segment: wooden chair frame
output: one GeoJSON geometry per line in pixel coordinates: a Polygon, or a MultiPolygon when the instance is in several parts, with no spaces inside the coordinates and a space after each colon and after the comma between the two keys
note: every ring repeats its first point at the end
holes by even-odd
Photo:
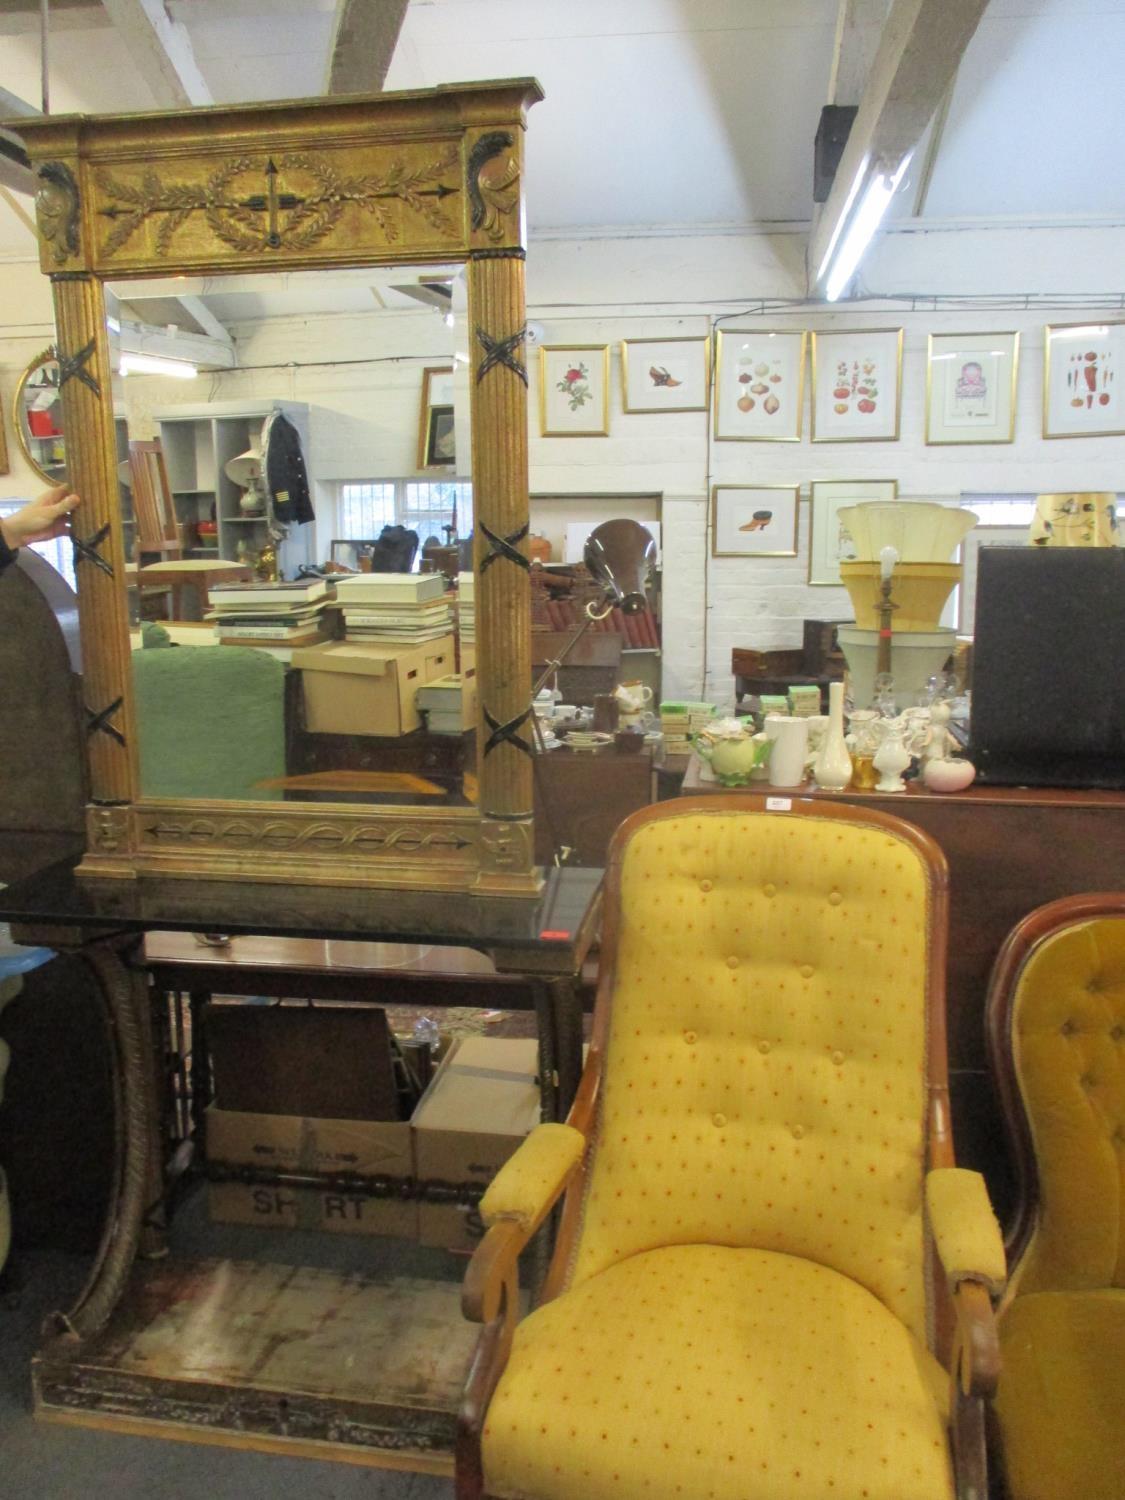
{"type": "Polygon", "coordinates": [[[35,175],[41,269],[52,279],[69,480],[83,501],[74,538],[85,678],[90,796],[83,875],[186,877],[300,885],[379,886],[532,898],[543,883],[534,861],[530,704],[530,632],[522,148],[528,108],[543,96],[532,78],[421,91],[117,116],[45,116],[20,122],[35,175]],[[479,809],[144,799],[139,780],[124,575],[125,549],[118,486],[104,284],[109,279],[429,264],[467,263],[479,670],[478,748],[479,809]]]}
{"type": "MultiPolygon", "coordinates": [[[[951,1374],[951,1436],[958,1500],[983,1500],[987,1493],[984,1409],[996,1386],[999,1364],[996,1329],[990,1293],[983,1283],[964,1279],[950,1292],[931,1237],[926,1266],[935,1353],[951,1374]]],[[[456,1500],[485,1500],[481,1443],[485,1414],[508,1359],[519,1311],[518,1263],[520,1254],[553,1210],[553,1203],[529,1226],[503,1220],[489,1229],[467,1270],[461,1301],[466,1318],[484,1325],[471,1365],[459,1418],[456,1458],[456,1500]]],[[[887,829],[912,846],[922,857],[930,876],[931,910],[928,938],[927,991],[925,1169],[954,1166],[949,1097],[945,1003],[945,957],[948,933],[948,874],[944,856],[935,841],[915,826],[875,810],[794,797],[790,810],[801,815],[887,829]]],[[[622,868],[627,845],[635,833],[652,822],[680,816],[770,812],[765,796],[734,795],[725,797],[705,796],[652,805],[624,821],[613,838],[608,859],[599,977],[591,1042],[580,1086],[567,1122],[593,1140],[608,1043],[620,929],[622,868]]],[[[560,1191],[565,1193],[557,1241],[539,1302],[550,1301],[563,1291],[580,1230],[582,1207],[594,1153],[587,1151],[560,1191]]]]}
{"type": "Polygon", "coordinates": [[[1010,1272],[1014,1277],[1035,1229],[1039,1198],[1039,1181],[1030,1123],[1015,1072],[1012,1045],[1015,996],[1024,967],[1039,944],[1068,927],[1106,916],[1125,917],[1125,892],[1096,892],[1068,896],[1046,904],[1029,913],[1010,933],[996,959],[990,980],[986,1005],[986,1041],[993,1078],[1000,1103],[1009,1148],[1016,1172],[1016,1200],[1012,1221],[1005,1238],[1010,1272]]]}

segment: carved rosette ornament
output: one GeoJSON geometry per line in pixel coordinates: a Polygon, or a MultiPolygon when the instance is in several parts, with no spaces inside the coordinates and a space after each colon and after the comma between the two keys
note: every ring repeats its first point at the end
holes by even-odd
{"type": "Polygon", "coordinates": [[[57,266],[65,266],[79,251],[79,224],[80,198],[78,184],[70,168],[62,161],[47,161],[40,166],[36,174],[38,181],[35,198],[36,217],[40,238],[49,259],[57,266]]]}
{"type": "Polygon", "coordinates": [[[124,806],[108,806],[90,805],[87,810],[88,839],[91,848],[105,854],[114,855],[127,850],[129,846],[129,809],[124,806]]]}

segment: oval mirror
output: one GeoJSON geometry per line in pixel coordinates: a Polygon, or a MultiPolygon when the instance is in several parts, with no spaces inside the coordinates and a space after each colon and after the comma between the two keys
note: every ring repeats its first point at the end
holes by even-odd
{"type": "Polygon", "coordinates": [[[50,347],[34,359],[21,375],[14,398],[13,425],[21,450],[30,467],[51,486],[67,482],[65,442],[62,421],[62,404],[59,387],[59,368],[55,349],[50,347]]]}

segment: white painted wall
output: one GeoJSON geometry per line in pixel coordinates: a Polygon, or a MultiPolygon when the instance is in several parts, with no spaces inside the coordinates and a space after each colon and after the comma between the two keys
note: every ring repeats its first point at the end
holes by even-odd
{"type": "MultiPolygon", "coordinates": [[[[850,612],[845,592],[807,586],[808,503],[802,500],[798,558],[754,561],[710,558],[708,495],[714,483],[801,483],[805,496],[811,479],[895,478],[903,496],[958,496],[963,490],[1010,492],[1074,489],[1125,489],[1125,438],[1045,442],[1041,437],[1043,323],[1125,317],[1119,286],[1125,231],[1112,226],[891,233],[875,247],[864,269],[868,290],[907,299],[848,304],[841,309],[795,307],[803,291],[803,237],[796,235],[545,239],[533,245],[528,262],[529,316],[543,326],[546,343],[609,343],[613,348],[610,437],[589,439],[539,438],[536,391],[537,357],[532,349],[530,476],[533,493],[663,495],[666,694],[731,698],[730,652],[735,645],[769,648],[799,645],[803,618],[846,618],[850,612]],[[901,326],[906,330],[901,437],[897,443],[811,444],[806,433],[799,444],[714,443],[705,414],[623,415],[618,347],[620,339],[709,334],[716,324],[818,329],[901,326]],[[930,449],[923,444],[926,333],[1007,329],[1022,333],[1015,442],[1011,445],[930,449]],[[975,300],[956,310],[926,302],[935,295],[973,297],[983,294],[1038,298],[1030,310],[992,311],[975,300]]],[[[277,396],[310,403],[314,476],[322,482],[414,474],[422,367],[449,360],[448,336],[436,315],[424,311],[278,320],[235,328],[242,364],[267,366],[186,383],[129,380],[129,400],[141,436],[147,409],[174,402],[277,396]]],[[[33,264],[7,263],[0,274],[0,395],[6,414],[20,368],[51,337],[49,287],[33,264]]],[[[0,480],[0,496],[33,492],[19,462],[7,417],[13,472],[0,480]]],[[[324,488],[318,496],[321,540],[332,534],[324,488]]]]}

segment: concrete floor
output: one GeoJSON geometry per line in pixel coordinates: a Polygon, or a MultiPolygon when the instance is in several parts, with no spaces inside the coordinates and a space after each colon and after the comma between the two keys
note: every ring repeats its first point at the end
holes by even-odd
{"type": "Polygon", "coordinates": [[[302,1459],[257,1454],[196,1444],[145,1438],[39,1423],[31,1415],[29,1365],[44,1316],[69,1302],[83,1283],[85,1260],[52,1251],[20,1256],[13,1265],[15,1288],[0,1292],[0,1500],[182,1500],[331,1500],[452,1500],[452,1481],[302,1459]]]}

